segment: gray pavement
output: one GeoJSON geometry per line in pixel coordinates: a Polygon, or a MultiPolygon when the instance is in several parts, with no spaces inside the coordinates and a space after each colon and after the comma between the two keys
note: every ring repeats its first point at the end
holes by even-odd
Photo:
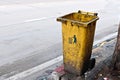
{"type": "Polygon", "coordinates": [[[0,66],[0,75],[2,75],[0,78],[1,79],[7,78],[14,75],[24,71],[32,68],[39,65],[40,64],[41,64],[57,57],[61,55],[62,55],[62,49],[60,48],[62,48],[61,44],[56,44],[52,46],[41,51],[38,50],[34,52],[32,52],[30,56],[20,59],[16,60],[14,63],[5,65],[4,66],[0,66]]]}

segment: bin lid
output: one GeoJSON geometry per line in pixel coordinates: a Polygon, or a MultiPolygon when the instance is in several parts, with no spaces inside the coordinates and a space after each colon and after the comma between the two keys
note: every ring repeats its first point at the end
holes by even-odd
{"type": "Polygon", "coordinates": [[[64,22],[62,23],[69,21],[73,23],[73,24],[84,25],[87,27],[87,25],[99,19],[97,15],[97,13],[86,12],[80,11],[78,12],[71,13],[61,17],[57,18],[57,21],[64,22]]]}

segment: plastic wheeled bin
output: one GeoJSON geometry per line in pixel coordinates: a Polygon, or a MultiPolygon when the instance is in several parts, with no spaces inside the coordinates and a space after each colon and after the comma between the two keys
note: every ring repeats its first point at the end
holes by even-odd
{"type": "Polygon", "coordinates": [[[86,12],[82,11],[77,11],[79,12],[75,12],[61,17],[57,18],[57,22],[58,21],[62,22],[62,30],[63,46],[63,59],[65,71],[76,75],[81,75],[85,73],[86,69],[88,69],[88,66],[89,64],[92,51],[93,42],[94,38],[94,34],[95,30],[96,22],[99,18],[98,19],[97,13],[86,12]]]}

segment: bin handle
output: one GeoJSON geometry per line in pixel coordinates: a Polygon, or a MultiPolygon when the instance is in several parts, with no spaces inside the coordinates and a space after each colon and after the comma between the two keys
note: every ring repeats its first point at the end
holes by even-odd
{"type": "Polygon", "coordinates": [[[80,14],[84,13],[82,14],[87,14],[91,15],[96,16],[99,14],[97,13],[92,13],[79,10],[78,13],[82,13],[80,14]]]}
{"type": "Polygon", "coordinates": [[[64,22],[65,24],[66,20],[62,18],[61,18],[57,18],[57,21],[64,22]]]}

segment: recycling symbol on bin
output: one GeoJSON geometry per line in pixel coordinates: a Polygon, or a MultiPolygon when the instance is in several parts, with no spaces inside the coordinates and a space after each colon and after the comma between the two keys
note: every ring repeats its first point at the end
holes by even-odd
{"type": "Polygon", "coordinates": [[[76,44],[77,43],[77,39],[75,34],[73,37],[69,37],[69,44],[76,44]]]}

